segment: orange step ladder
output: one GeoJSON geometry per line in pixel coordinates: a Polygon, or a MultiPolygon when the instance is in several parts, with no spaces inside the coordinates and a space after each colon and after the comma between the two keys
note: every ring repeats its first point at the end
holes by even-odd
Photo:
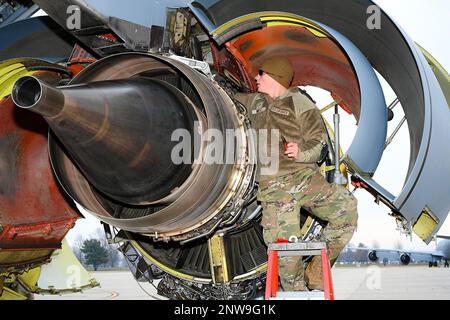
{"type": "Polygon", "coordinates": [[[279,239],[277,242],[268,246],[268,265],[266,281],[265,300],[334,300],[334,295],[332,283],[330,263],[325,242],[289,242],[283,239],[279,239]],[[317,254],[321,256],[323,279],[324,287],[324,291],[292,291],[288,292],[278,291],[278,257],[287,256],[317,256],[317,254]]]}

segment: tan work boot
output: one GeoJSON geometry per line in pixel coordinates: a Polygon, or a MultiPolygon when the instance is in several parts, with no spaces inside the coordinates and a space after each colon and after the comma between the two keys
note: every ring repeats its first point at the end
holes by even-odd
{"type": "Polygon", "coordinates": [[[305,273],[305,281],[307,285],[310,290],[318,290],[322,291],[324,290],[323,283],[323,276],[321,262],[321,257],[319,256],[314,256],[311,261],[306,268],[305,273]]]}
{"type": "MultiPolygon", "coordinates": [[[[323,280],[322,263],[321,256],[314,256],[311,261],[306,268],[305,273],[305,281],[307,285],[310,290],[314,290],[314,289],[323,291],[323,280]]],[[[335,244],[331,246],[328,246],[328,254],[330,261],[330,269],[336,261],[336,260],[344,246],[335,244]]]]}

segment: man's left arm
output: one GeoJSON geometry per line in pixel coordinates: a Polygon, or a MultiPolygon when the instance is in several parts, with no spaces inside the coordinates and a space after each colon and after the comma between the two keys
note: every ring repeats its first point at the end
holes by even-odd
{"type": "Polygon", "coordinates": [[[313,163],[319,161],[323,149],[327,141],[327,133],[320,112],[316,106],[302,113],[300,117],[300,124],[302,136],[301,140],[298,145],[298,153],[295,161],[300,162],[313,163]]]}

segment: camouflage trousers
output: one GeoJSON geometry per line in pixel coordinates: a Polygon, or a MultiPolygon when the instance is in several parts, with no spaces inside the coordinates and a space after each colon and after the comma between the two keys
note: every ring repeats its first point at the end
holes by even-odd
{"type": "MultiPolygon", "coordinates": [[[[262,221],[264,240],[267,245],[274,242],[279,238],[289,239],[292,235],[301,239],[300,218],[300,208],[302,207],[308,211],[314,216],[328,223],[321,233],[321,241],[326,242],[331,264],[332,266],[342,250],[352,237],[357,225],[357,200],[345,187],[328,183],[322,175],[317,171],[309,168],[305,168],[295,173],[260,182],[258,197],[262,204],[263,210],[262,221]]],[[[282,287],[286,291],[301,291],[306,290],[305,279],[310,289],[323,289],[320,255],[312,259],[305,272],[302,257],[282,257],[279,261],[279,274],[282,287]]]]}

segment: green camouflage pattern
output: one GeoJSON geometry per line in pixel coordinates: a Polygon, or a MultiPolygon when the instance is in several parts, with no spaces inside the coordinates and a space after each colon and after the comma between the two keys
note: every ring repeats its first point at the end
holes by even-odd
{"type": "MultiPolygon", "coordinates": [[[[276,129],[289,142],[296,142],[299,146],[299,157],[294,160],[284,155],[283,141],[278,140],[279,157],[278,161],[279,169],[274,174],[266,175],[261,174],[263,166],[258,158],[257,180],[259,184],[258,198],[263,208],[262,222],[265,244],[273,243],[279,238],[289,239],[292,235],[301,239],[300,218],[300,207],[305,208],[314,216],[328,223],[322,232],[321,240],[326,242],[331,264],[335,262],[340,252],[350,240],[356,228],[357,222],[357,200],[345,187],[328,183],[320,173],[317,163],[324,143],[328,142],[327,132],[318,107],[313,103],[295,87],[286,91],[282,96],[274,98],[262,93],[248,94],[238,94],[234,97],[245,106],[253,128],[257,131],[263,129],[268,130],[266,145],[271,145],[271,130],[276,129]]],[[[305,290],[305,280],[310,289],[323,289],[320,256],[313,258],[304,271],[304,266],[301,257],[282,257],[279,262],[279,271],[282,288],[287,291],[305,290]]]]}
{"type": "MultiPolygon", "coordinates": [[[[262,202],[263,212],[262,223],[264,240],[267,245],[275,242],[278,238],[289,239],[292,235],[301,239],[300,220],[300,208],[302,207],[309,211],[312,215],[328,223],[321,233],[321,241],[326,242],[331,265],[335,262],[339,254],[352,237],[357,225],[357,200],[345,187],[328,183],[318,170],[304,168],[292,174],[276,177],[272,179],[260,182],[258,194],[258,200],[262,202]]],[[[304,273],[304,266],[301,257],[288,257],[280,258],[279,265],[279,272],[282,288],[287,291],[300,291],[305,290],[305,279],[310,289],[323,289],[320,256],[313,258],[304,273]]]]}
{"type": "Polygon", "coordinates": [[[328,140],[327,132],[319,110],[315,104],[299,91],[297,87],[293,87],[288,90],[280,97],[272,98],[268,95],[263,93],[245,94],[239,93],[235,95],[235,99],[241,103],[246,107],[253,128],[257,131],[263,129],[267,130],[267,141],[258,141],[258,147],[264,144],[278,149],[277,156],[278,169],[274,174],[266,175],[262,174],[262,168],[268,166],[261,163],[258,156],[258,166],[257,181],[269,180],[276,176],[281,176],[292,173],[307,167],[313,169],[318,167],[316,163],[319,159],[323,146],[328,140]],[[287,142],[294,142],[298,144],[299,148],[299,155],[297,159],[293,159],[284,154],[284,146],[281,139],[278,139],[278,146],[272,146],[271,141],[272,130],[279,130],[279,135],[283,136],[287,142]]]}

